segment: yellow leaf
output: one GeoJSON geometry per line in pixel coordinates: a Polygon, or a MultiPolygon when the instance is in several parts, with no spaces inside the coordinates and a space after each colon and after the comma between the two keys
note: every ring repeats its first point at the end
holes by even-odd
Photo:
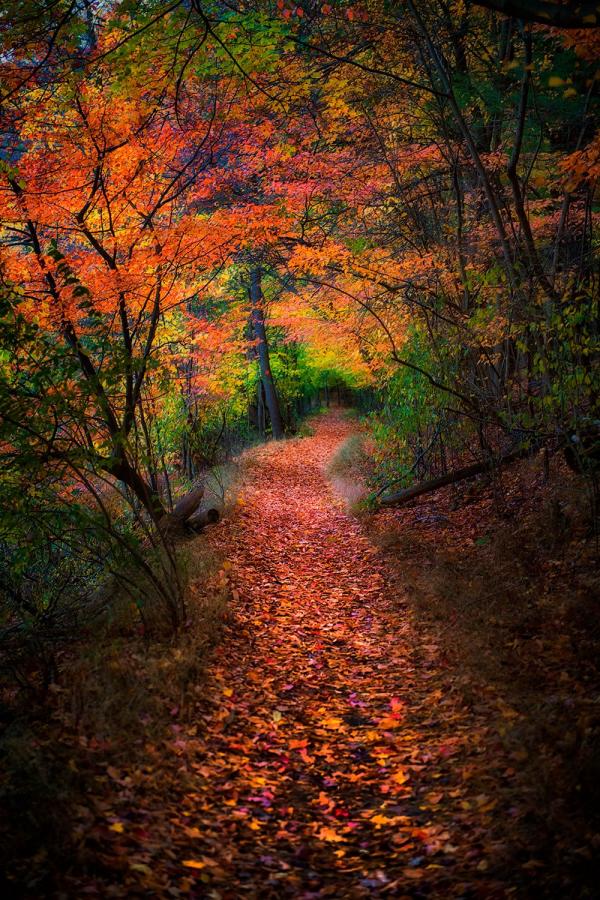
{"type": "Polygon", "coordinates": [[[339,835],[334,829],[328,826],[322,826],[317,833],[317,837],[322,840],[330,842],[340,842],[344,840],[343,836],[339,835]]]}
{"type": "Polygon", "coordinates": [[[400,785],[405,784],[409,779],[408,775],[404,770],[399,770],[391,776],[391,780],[400,785]]]}
{"type": "Polygon", "coordinates": [[[119,822],[115,822],[117,823],[113,823],[110,827],[110,830],[119,833],[123,833],[124,831],[124,827],[123,823],[119,822]]]}
{"type": "Polygon", "coordinates": [[[370,822],[374,823],[378,827],[389,824],[393,823],[394,819],[381,814],[378,814],[370,818],[370,822]]]}
{"type": "Polygon", "coordinates": [[[206,863],[202,861],[190,859],[186,860],[181,863],[186,867],[196,869],[202,869],[206,867],[206,863]]]}
{"type": "Polygon", "coordinates": [[[147,876],[152,876],[153,873],[149,866],[143,863],[135,863],[130,863],[130,867],[133,871],[137,871],[147,876]]]}
{"type": "Polygon", "coordinates": [[[334,717],[327,717],[329,718],[323,719],[321,723],[323,727],[334,730],[338,730],[342,728],[343,722],[340,718],[334,717]]]}

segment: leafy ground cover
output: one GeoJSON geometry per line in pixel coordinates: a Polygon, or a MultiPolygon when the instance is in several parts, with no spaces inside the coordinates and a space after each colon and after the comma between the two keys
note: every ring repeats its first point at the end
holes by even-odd
{"type": "MultiPolygon", "coordinates": [[[[255,449],[247,456],[237,508],[209,533],[211,546],[226,557],[216,582],[228,585],[231,599],[221,640],[204,671],[192,674],[179,702],[164,713],[168,724],[160,733],[149,728],[143,754],[120,762],[97,740],[87,744],[95,766],[95,782],[74,815],[75,848],[70,859],[58,861],[57,891],[63,896],[268,897],[482,897],[555,896],[559,882],[562,896],[589,896],[570,872],[547,871],[552,861],[535,855],[536,843],[523,841],[534,797],[521,783],[526,752],[514,742],[514,727],[523,717],[490,682],[486,688],[455,668],[436,623],[416,624],[412,600],[398,572],[399,557],[382,538],[392,513],[369,532],[347,512],[346,500],[335,493],[325,475],[330,459],[357,426],[336,410],[316,420],[313,435],[255,449]]],[[[591,860],[579,847],[583,881],[590,876],[591,860]]]]}

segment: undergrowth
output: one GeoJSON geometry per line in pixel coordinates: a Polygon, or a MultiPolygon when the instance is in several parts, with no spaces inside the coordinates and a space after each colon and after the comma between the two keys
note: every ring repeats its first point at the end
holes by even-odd
{"type": "Polygon", "coordinates": [[[371,441],[366,433],[358,432],[349,436],[340,446],[330,461],[327,467],[327,475],[332,483],[336,493],[344,499],[349,510],[353,513],[359,515],[364,511],[365,503],[368,492],[367,484],[373,470],[373,457],[371,441]]]}
{"type": "Polygon", "coordinates": [[[298,437],[305,438],[314,436],[315,432],[314,428],[305,420],[300,423],[297,429],[296,436],[298,437]]]}
{"type": "Polygon", "coordinates": [[[165,741],[174,722],[185,722],[191,698],[202,689],[203,670],[226,614],[227,578],[221,567],[222,556],[202,536],[179,547],[178,556],[188,618],[179,632],[147,637],[129,600],[116,589],[108,614],[61,660],[60,675],[42,702],[33,702],[22,696],[5,694],[0,742],[0,868],[11,877],[4,883],[5,895],[14,896],[14,878],[34,896],[44,895],[46,880],[52,884],[53,870],[58,864],[66,871],[77,852],[77,833],[73,826],[74,818],[85,819],[90,796],[101,793],[106,771],[142,763],[148,745],[165,741]],[[35,871],[28,871],[30,862],[14,864],[14,860],[36,860],[35,871]]]}
{"type": "Polygon", "coordinates": [[[330,476],[344,477],[349,478],[353,477],[358,478],[364,478],[365,474],[365,466],[368,460],[365,444],[366,443],[365,436],[360,433],[356,433],[349,436],[340,446],[328,464],[327,471],[330,476]]]}
{"type": "Polygon", "coordinates": [[[491,706],[490,724],[518,773],[513,786],[515,820],[496,823],[507,844],[516,844],[525,859],[551,858],[553,871],[573,884],[589,882],[599,844],[600,772],[600,588],[595,530],[585,486],[557,462],[548,483],[538,463],[523,463],[493,485],[484,479],[431,495],[412,507],[379,514],[370,521],[370,534],[395,572],[400,596],[407,600],[417,631],[431,633],[464,701],[476,711],[491,706]]]}

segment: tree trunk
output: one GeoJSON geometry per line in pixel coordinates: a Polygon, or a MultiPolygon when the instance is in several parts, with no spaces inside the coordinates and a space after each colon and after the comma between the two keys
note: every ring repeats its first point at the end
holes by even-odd
{"type": "Polygon", "coordinates": [[[398,506],[418,497],[448,485],[464,480],[524,458],[532,454],[532,450],[522,448],[497,459],[473,464],[419,484],[383,498],[379,501],[382,506],[398,506]]]}
{"type": "Polygon", "coordinates": [[[166,512],[159,495],[143,478],[137,470],[125,458],[117,459],[113,458],[109,461],[104,461],[103,468],[130,488],[155,521],[160,520],[166,512]]]}
{"type": "Polygon", "coordinates": [[[257,386],[257,426],[260,439],[264,438],[265,430],[265,414],[264,391],[263,381],[259,379],[257,386]]]}
{"type": "Polygon", "coordinates": [[[276,391],[270,367],[269,351],[264,320],[263,299],[261,284],[261,271],[259,267],[254,267],[250,273],[250,296],[252,308],[251,316],[254,334],[257,340],[257,350],[261,379],[264,390],[264,396],[271,423],[273,438],[277,440],[284,438],[284,432],[278,397],[276,391]]]}
{"type": "Polygon", "coordinates": [[[600,23],[600,11],[596,0],[580,0],[576,2],[555,3],[548,0],[473,0],[474,5],[479,6],[517,18],[527,22],[542,24],[564,29],[573,29],[596,28],[600,23]]]}

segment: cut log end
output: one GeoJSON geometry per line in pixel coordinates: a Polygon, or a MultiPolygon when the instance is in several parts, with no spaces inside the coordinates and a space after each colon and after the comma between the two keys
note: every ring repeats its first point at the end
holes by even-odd
{"type": "Polygon", "coordinates": [[[164,531],[172,532],[182,529],[191,518],[196,514],[204,495],[204,486],[199,486],[190,491],[176,503],[172,511],[163,516],[159,522],[159,527],[164,531]]]}
{"type": "Polygon", "coordinates": [[[197,513],[188,520],[185,524],[186,528],[197,533],[203,531],[205,527],[215,524],[220,520],[221,516],[219,510],[215,508],[208,508],[197,513]]]}

